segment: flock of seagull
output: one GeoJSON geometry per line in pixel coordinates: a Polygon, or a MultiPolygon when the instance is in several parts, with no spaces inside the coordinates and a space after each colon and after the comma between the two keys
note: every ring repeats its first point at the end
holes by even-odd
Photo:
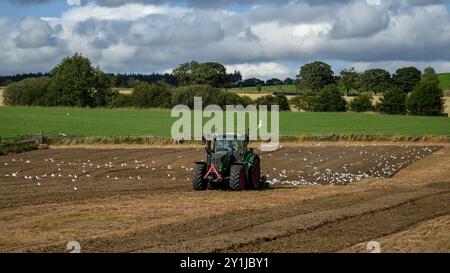
{"type": "MultiPolygon", "coordinates": [[[[267,173],[268,182],[272,185],[344,185],[363,180],[365,178],[384,178],[394,176],[397,172],[415,162],[434,152],[430,147],[410,147],[403,145],[404,151],[398,154],[393,154],[387,151],[372,151],[357,149],[357,146],[346,146],[351,149],[351,155],[359,155],[360,157],[357,162],[345,162],[348,151],[342,151],[338,157],[342,163],[342,167],[332,167],[336,170],[322,167],[330,161],[330,158],[323,156],[320,152],[314,153],[311,151],[307,151],[307,155],[299,160],[305,162],[303,170],[289,169],[278,170],[277,168],[273,168],[267,173]],[[358,168],[359,163],[362,163],[366,167],[358,168]],[[317,158],[311,160],[312,155],[317,158]]],[[[297,162],[298,159],[290,157],[289,161],[297,162]]],[[[358,147],[364,149],[365,144],[358,147]]],[[[271,153],[267,157],[272,158],[271,153]]],[[[287,158],[290,154],[284,154],[287,158]]],[[[303,153],[300,149],[298,153],[303,153]]]]}
{"type": "MultiPolygon", "coordinates": [[[[142,161],[135,159],[132,163],[120,162],[113,162],[118,160],[118,158],[114,156],[113,161],[109,161],[105,163],[96,163],[89,160],[76,162],[60,161],[56,160],[52,157],[48,158],[44,158],[43,162],[54,165],[55,170],[41,175],[24,175],[21,173],[26,173],[31,170],[32,160],[24,160],[21,158],[13,158],[9,161],[3,163],[4,166],[9,167],[13,166],[18,167],[19,164],[25,164],[24,168],[6,173],[4,177],[21,178],[28,182],[34,182],[39,187],[44,186],[43,182],[47,179],[58,178],[67,180],[69,182],[73,182],[73,190],[78,192],[79,186],[78,182],[82,179],[105,178],[111,181],[139,181],[144,180],[144,175],[131,175],[127,176],[121,175],[112,175],[109,173],[113,172],[127,170],[142,170],[144,169],[153,172],[160,170],[172,171],[175,168],[169,164],[165,165],[165,164],[160,165],[153,159],[150,164],[146,164],[142,161]],[[76,168],[81,166],[81,173],[79,172],[66,173],[68,168],[76,168]],[[93,176],[92,172],[103,170],[101,174],[93,176]]],[[[172,173],[168,173],[167,176],[170,182],[177,179],[172,173]]],[[[194,169],[181,166],[183,170],[189,173],[194,169]]],[[[191,178],[187,178],[188,182],[191,178]]]]}
{"type": "MultiPolygon", "coordinates": [[[[327,153],[326,146],[321,146],[326,149],[322,149],[299,151],[295,153],[281,155],[281,162],[293,168],[282,169],[272,168],[267,174],[267,181],[273,185],[343,185],[359,181],[365,178],[386,177],[391,177],[403,168],[435,151],[431,148],[414,146],[412,147],[402,146],[402,151],[396,153],[378,149],[364,149],[364,145],[359,146],[347,146],[349,149],[342,149],[338,155],[331,158],[327,153]],[[337,159],[340,164],[335,164],[337,159]],[[351,162],[345,162],[351,158],[351,162]]],[[[129,171],[146,170],[145,174],[158,171],[155,175],[161,178],[166,174],[168,182],[177,180],[177,169],[182,171],[181,178],[186,181],[190,181],[190,175],[193,169],[182,165],[178,166],[175,159],[169,163],[159,163],[154,160],[147,163],[136,159],[130,163],[118,161],[117,156],[110,161],[101,163],[88,160],[77,160],[73,162],[58,160],[51,157],[42,159],[46,165],[54,166],[54,171],[48,172],[41,175],[25,175],[28,171],[32,170],[32,161],[19,158],[14,158],[2,164],[7,167],[13,167],[22,169],[9,172],[4,176],[18,179],[22,178],[29,183],[35,182],[38,187],[43,186],[46,180],[58,178],[67,180],[76,192],[80,186],[79,181],[97,178],[105,178],[109,181],[144,181],[144,174],[136,175],[112,175],[119,171],[129,171]],[[73,173],[67,173],[68,168],[73,173]]],[[[269,153],[261,157],[263,162],[267,160],[280,160],[269,153]]],[[[179,160],[183,156],[178,156],[179,160]]]]}

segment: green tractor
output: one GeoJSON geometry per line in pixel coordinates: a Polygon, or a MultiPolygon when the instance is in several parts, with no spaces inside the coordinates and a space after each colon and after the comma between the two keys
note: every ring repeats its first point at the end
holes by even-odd
{"type": "Polygon", "coordinates": [[[198,191],[205,190],[209,188],[216,189],[230,189],[236,191],[248,189],[259,189],[266,186],[266,177],[261,177],[260,158],[253,150],[248,148],[249,140],[248,134],[244,137],[234,134],[227,134],[225,135],[215,136],[212,140],[206,141],[206,151],[207,157],[206,162],[197,162],[192,174],[192,180],[193,188],[198,191]]]}

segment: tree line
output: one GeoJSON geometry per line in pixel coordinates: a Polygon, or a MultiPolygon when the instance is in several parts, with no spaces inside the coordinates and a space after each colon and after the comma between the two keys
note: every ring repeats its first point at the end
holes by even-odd
{"type": "Polygon", "coordinates": [[[51,73],[21,73],[23,74],[7,75],[0,75],[0,86],[7,86],[12,83],[20,81],[25,79],[32,78],[38,78],[51,75],[49,74],[51,73]]]}
{"type": "MultiPolygon", "coordinates": [[[[134,73],[105,73],[109,77],[110,85],[111,87],[122,88],[134,88],[138,84],[143,82],[151,84],[163,81],[172,86],[180,86],[177,76],[171,73],[165,73],[161,74],[157,73],[148,74],[134,73]]],[[[22,73],[24,74],[8,75],[0,75],[0,86],[8,86],[8,85],[25,79],[47,77],[51,76],[51,73],[22,73]]],[[[238,71],[234,71],[233,73],[225,74],[223,78],[219,81],[213,82],[208,82],[208,84],[212,84],[218,87],[236,87],[238,82],[242,82],[242,74],[238,71]]],[[[186,81],[181,84],[185,85],[186,81]]]]}
{"type": "Polygon", "coordinates": [[[357,112],[377,111],[381,113],[403,115],[408,114],[415,115],[438,116],[444,115],[444,94],[439,85],[439,79],[434,69],[429,67],[422,72],[414,67],[406,67],[398,69],[392,77],[388,71],[381,69],[370,69],[359,74],[354,68],[341,70],[340,76],[335,76],[331,66],[322,62],[312,62],[301,67],[297,79],[303,86],[305,92],[291,100],[291,104],[299,110],[308,111],[345,111],[349,110],[357,112]],[[345,96],[352,92],[357,92],[358,96],[348,104],[343,98],[339,86],[344,87],[345,96]],[[382,94],[380,101],[374,104],[372,94],[382,94]]]}
{"type": "MultiPolygon", "coordinates": [[[[172,74],[168,73],[161,74],[155,73],[149,74],[129,73],[125,74],[121,73],[114,74],[110,73],[105,74],[109,77],[111,87],[124,88],[131,88],[138,82],[155,83],[160,81],[164,81],[171,85],[175,86],[178,85],[177,79],[172,74]]],[[[24,74],[6,75],[0,75],[0,86],[7,86],[10,84],[26,79],[33,78],[50,77],[51,73],[22,73],[24,74]]]]}
{"type": "Polygon", "coordinates": [[[413,89],[421,80],[422,72],[414,67],[406,67],[398,69],[392,76],[388,71],[379,68],[369,69],[361,73],[357,72],[354,68],[347,69],[343,69],[337,77],[329,65],[322,62],[312,62],[301,67],[297,80],[306,90],[317,91],[329,84],[337,84],[345,90],[346,95],[351,93],[370,92],[377,94],[386,92],[393,86],[397,86],[407,93],[411,92],[413,89]]]}
{"type": "Polygon", "coordinates": [[[248,97],[242,97],[236,94],[230,93],[219,87],[218,83],[222,76],[228,77],[224,70],[208,63],[205,68],[214,68],[219,75],[212,73],[207,74],[201,64],[190,64],[189,70],[181,71],[187,67],[182,66],[173,73],[181,84],[177,86],[172,85],[163,79],[154,83],[150,83],[134,78],[132,83],[133,91],[130,95],[121,93],[111,88],[115,85],[111,81],[111,77],[96,67],[92,66],[90,60],[77,53],[73,56],[66,58],[47,75],[39,77],[31,77],[8,85],[4,93],[4,102],[8,105],[49,106],[94,107],[109,107],[113,108],[124,107],[149,108],[170,108],[179,104],[193,106],[193,97],[198,96],[203,97],[204,105],[215,104],[225,107],[227,105],[241,105],[245,106],[256,103],[248,97]],[[183,73],[182,77],[176,73],[183,73]]]}
{"type": "MultiPolygon", "coordinates": [[[[205,105],[214,104],[224,107],[228,105],[279,105],[282,112],[291,110],[322,112],[354,111],[358,112],[373,111],[389,114],[405,114],[438,116],[443,114],[444,109],[443,92],[439,87],[438,77],[431,67],[422,72],[413,67],[401,68],[392,76],[388,72],[381,69],[371,69],[359,74],[353,69],[343,70],[339,76],[335,76],[331,66],[322,62],[314,62],[301,67],[296,82],[301,83],[303,92],[289,101],[284,94],[266,95],[255,100],[229,92],[224,87],[243,81],[239,71],[228,74],[224,66],[217,63],[204,63],[192,62],[181,65],[170,74],[147,76],[137,74],[119,75],[107,74],[92,65],[89,59],[78,54],[66,58],[48,74],[24,79],[8,85],[4,93],[4,102],[9,105],[50,106],[103,107],[170,108],[175,105],[181,104],[193,106],[193,96],[201,96],[205,105]],[[130,94],[123,94],[112,88],[124,84],[124,80],[134,91],[130,94]],[[342,97],[347,93],[354,92],[359,89],[360,95],[349,103],[342,97]],[[378,103],[374,104],[372,94],[382,93],[382,97],[378,103]]],[[[277,80],[272,78],[271,84],[278,84],[277,80]]]]}

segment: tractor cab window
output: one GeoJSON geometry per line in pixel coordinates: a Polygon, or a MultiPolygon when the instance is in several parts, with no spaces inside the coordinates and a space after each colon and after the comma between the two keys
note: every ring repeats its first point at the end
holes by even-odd
{"type": "Polygon", "coordinates": [[[232,151],[237,151],[239,148],[239,142],[236,140],[218,140],[215,145],[215,150],[216,152],[227,151],[234,152],[232,151]]]}

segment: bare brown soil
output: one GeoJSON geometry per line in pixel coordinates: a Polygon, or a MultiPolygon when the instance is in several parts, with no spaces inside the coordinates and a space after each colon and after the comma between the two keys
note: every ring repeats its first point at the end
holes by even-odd
{"type": "Polygon", "coordinates": [[[268,174],[272,186],[269,190],[240,192],[218,191],[195,192],[191,189],[190,172],[194,161],[203,159],[204,153],[201,147],[191,146],[187,148],[134,147],[56,148],[0,157],[0,252],[64,252],[68,241],[78,241],[85,252],[356,252],[367,251],[366,245],[369,240],[379,240],[383,250],[391,252],[449,252],[450,180],[450,146],[355,144],[319,144],[297,145],[290,144],[273,153],[262,153],[263,172],[268,174]]]}
{"type": "MultiPolygon", "coordinates": [[[[450,251],[450,216],[449,215],[422,222],[406,230],[383,237],[375,239],[382,246],[381,251],[389,253],[408,252],[420,252],[424,253],[439,252],[445,253],[450,251]]],[[[358,244],[347,249],[342,250],[341,252],[367,252],[367,244],[358,244]]]]}

